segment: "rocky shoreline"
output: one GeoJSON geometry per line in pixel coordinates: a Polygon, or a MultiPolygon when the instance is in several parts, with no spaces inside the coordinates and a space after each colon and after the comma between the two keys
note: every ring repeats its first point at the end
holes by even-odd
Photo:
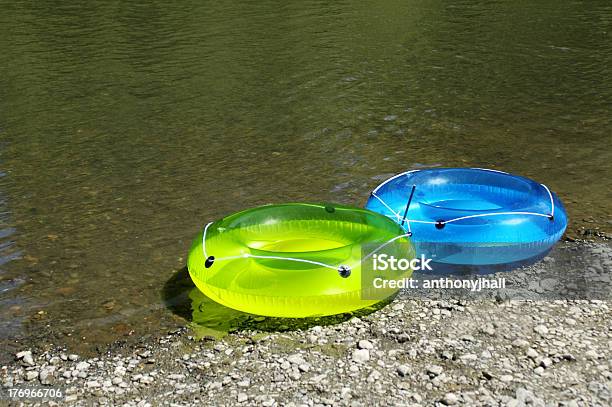
{"type": "MultiPolygon", "coordinates": [[[[243,330],[216,341],[197,340],[188,329],[181,329],[129,349],[109,351],[101,356],[86,359],[65,350],[48,351],[24,350],[16,354],[14,364],[3,366],[0,372],[4,401],[9,388],[47,387],[63,389],[63,399],[11,399],[14,405],[117,405],[134,406],[247,405],[278,406],[457,405],[520,406],[524,405],[607,406],[612,403],[612,314],[608,301],[600,299],[581,299],[522,300],[495,298],[433,300],[402,293],[389,305],[375,312],[332,325],[282,332],[243,330]]],[[[609,276],[611,252],[609,246],[593,246],[593,263],[609,276]]],[[[528,275],[551,263],[553,259],[523,271],[528,275]]]]}

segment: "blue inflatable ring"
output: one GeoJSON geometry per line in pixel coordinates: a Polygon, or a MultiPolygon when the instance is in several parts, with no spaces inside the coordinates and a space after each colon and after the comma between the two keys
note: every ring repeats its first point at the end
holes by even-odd
{"type": "Polygon", "coordinates": [[[410,171],[394,176],[381,184],[371,194],[365,208],[391,217],[410,233],[418,255],[423,254],[437,264],[478,266],[493,265],[520,265],[536,261],[545,255],[562,236],[567,226],[567,214],[559,198],[545,186],[530,179],[495,170],[472,168],[438,168],[410,171]]]}

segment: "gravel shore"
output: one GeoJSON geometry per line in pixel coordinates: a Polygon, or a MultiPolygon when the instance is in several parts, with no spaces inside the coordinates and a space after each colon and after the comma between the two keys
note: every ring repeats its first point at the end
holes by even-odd
{"type": "MultiPolygon", "coordinates": [[[[572,300],[560,299],[541,301],[493,298],[436,300],[412,297],[403,292],[389,305],[368,315],[353,318],[338,324],[284,332],[240,331],[216,341],[197,341],[189,330],[183,329],[149,341],[139,347],[84,359],[65,350],[42,352],[26,350],[15,355],[15,364],[1,367],[0,378],[4,388],[46,386],[63,388],[65,395],[63,400],[12,401],[16,404],[156,406],[222,405],[303,406],[345,405],[356,406],[385,405],[456,405],[521,406],[525,405],[608,406],[612,404],[612,314],[607,300],[572,300]]],[[[595,263],[608,275],[612,251],[605,245],[593,246],[595,263]]],[[[535,272],[538,266],[524,272],[535,272]]]]}

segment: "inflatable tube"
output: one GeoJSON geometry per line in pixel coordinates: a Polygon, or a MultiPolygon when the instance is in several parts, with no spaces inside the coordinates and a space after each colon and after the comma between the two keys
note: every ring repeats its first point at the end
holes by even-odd
{"type": "Polygon", "coordinates": [[[392,218],[410,233],[418,255],[423,254],[439,266],[448,265],[484,266],[493,265],[524,265],[543,257],[563,235],[567,225],[567,216],[560,199],[544,185],[529,179],[494,170],[471,168],[442,168],[410,171],[397,175],[384,182],[373,191],[366,204],[366,208],[392,218]]]}
{"type": "MultiPolygon", "coordinates": [[[[380,300],[364,299],[361,277],[362,250],[393,241],[409,243],[401,227],[386,217],[368,210],[339,205],[293,203],[289,204],[263,206],[237,213],[207,225],[192,243],[188,258],[188,270],[196,286],[211,299],[226,306],[253,314],[283,317],[305,317],[329,315],[347,312],[372,305],[380,300]]],[[[398,290],[388,290],[383,293],[388,297],[398,290]]],[[[414,256],[414,249],[410,246],[411,252],[406,255],[414,256]]]]}

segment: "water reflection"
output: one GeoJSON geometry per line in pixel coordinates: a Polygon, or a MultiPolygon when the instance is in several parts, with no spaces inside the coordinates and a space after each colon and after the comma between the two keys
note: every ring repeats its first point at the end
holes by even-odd
{"type": "Polygon", "coordinates": [[[308,318],[287,318],[265,317],[246,313],[226,307],[213,301],[196,288],[189,276],[187,268],[183,268],[174,274],[165,284],[163,292],[164,301],[170,310],[190,323],[191,327],[198,338],[208,338],[219,339],[231,332],[237,331],[254,330],[269,332],[279,332],[291,330],[304,330],[314,326],[323,326],[335,324],[348,320],[354,317],[362,317],[388,305],[394,298],[390,298],[373,306],[354,312],[331,316],[308,318]]]}

